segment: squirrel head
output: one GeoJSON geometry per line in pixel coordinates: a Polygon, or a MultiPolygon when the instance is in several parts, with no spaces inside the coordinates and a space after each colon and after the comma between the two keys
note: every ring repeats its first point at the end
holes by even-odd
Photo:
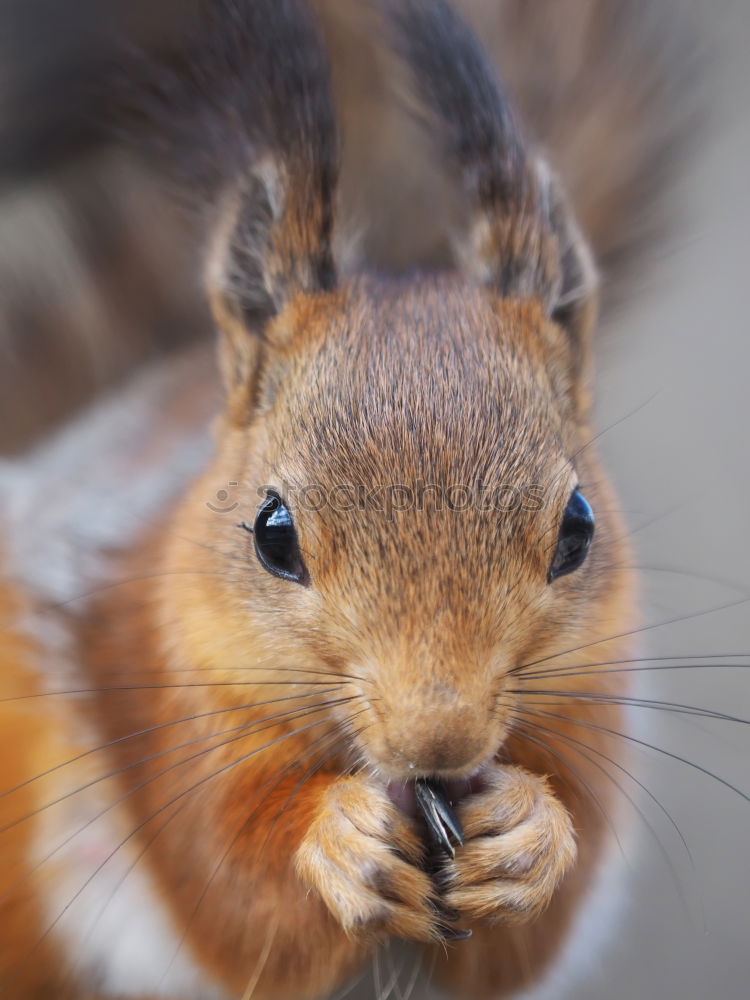
{"type": "Polygon", "coordinates": [[[161,585],[166,616],[181,623],[169,655],[220,670],[308,671],[338,678],[355,700],[330,709],[346,728],[361,758],[393,781],[424,775],[467,776],[498,750],[512,725],[514,673],[519,666],[580,643],[613,596],[601,583],[617,542],[617,526],[589,443],[587,378],[597,290],[590,256],[550,169],[527,149],[508,100],[473,34],[445,3],[385,3],[390,30],[414,80],[426,123],[465,194],[468,225],[456,242],[457,273],[396,279],[363,276],[339,280],[333,246],[337,139],[324,64],[312,31],[302,51],[287,54],[297,67],[296,86],[277,73],[269,151],[223,196],[208,273],[227,394],[226,410],[218,425],[216,457],[180,512],[168,556],[172,566],[200,571],[161,585]],[[235,483],[231,510],[218,513],[205,502],[225,483],[235,483]],[[594,524],[583,493],[597,515],[597,537],[588,554],[594,524]]]}

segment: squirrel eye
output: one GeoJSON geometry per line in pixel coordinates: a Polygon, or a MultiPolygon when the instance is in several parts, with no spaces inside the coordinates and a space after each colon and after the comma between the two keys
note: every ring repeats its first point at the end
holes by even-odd
{"type": "Polygon", "coordinates": [[[300,553],[296,531],[290,512],[279,496],[270,493],[258,511],[253,529],[256,553],[262,565],[271,573],[282,578],[304,584],[308,582],[308,575],[300,553]]]}
{"type": "Polygon", "coordinates": [[[577,570],[585,560],[594,534],[595,521],[592,508],[580,492],[576,489],[571,496],[565,511],[560,528],[556,550],[548,574],[548,583],[577,570]]]}

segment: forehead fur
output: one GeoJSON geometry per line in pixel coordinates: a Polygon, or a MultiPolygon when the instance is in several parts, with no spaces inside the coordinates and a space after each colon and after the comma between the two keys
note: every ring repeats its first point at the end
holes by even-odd
{"type": "Polygon", "coordinates": [[[569,454],[570,414],[568,364],[563,336],[533,303],[511,303],[459,281],[434,280],[394,286],[360,282],[337,295],[320,297],[288,311],[272,332],[276,345],[262,389],[259,421],[265,442],[262,474],[289,496],[305,557],[317,588],[326,589],[357,573],[359,602],[381,611],[389,592],[393,611],[405,601],[430,602],[435,609],[454,604],[457,591],[486,586],[496,593],[515,579],[514,560],[543,583],[550,554],[543,540],[551,522],[553,543],[559,514],[554,510],[568,485],[565,475],[558,480],[549,509],[500,511],[473,501],[457,511],[448,504],[446,491],[438,503],[430,487],[484,489],[553,485],[569,454]],[[404,509],[388,512],[385,494],[335,492],[342,487],[401,487],[415,491],[404,509]],[[302,490],[319,486],[328,502],[314,509],[298,504],[302,490]]]}
{"type": "Polygon", "coordinates": [[[281,320],[290,332],[278,365],[271,366],[264,393],[275,455],[284,457],[288,475],[316,473],[330,483],[412,483],[417,480],[449,484],[537,479],[550,472],[549,460],[566,454],[565,429],[570,420],[569,363],[562,334],[546,320],[535,303],[503,301],[486,290],[445,278],[398,284],[358,283],[335,295],[308,301],[281,320]]]}

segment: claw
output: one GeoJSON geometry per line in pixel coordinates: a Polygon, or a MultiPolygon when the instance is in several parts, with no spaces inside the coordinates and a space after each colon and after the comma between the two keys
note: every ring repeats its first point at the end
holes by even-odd
{"type": "Polygon", "coordinates": [[[451,836],[462,846],[464,841],[463,829],[451,806],[444,783],[437,779],[426,779],[420,778],[415,781],[415,794],[417,803],[435,844],[452,858],[456,855],[451,836]]]}
{"type": "Polygon", "coordinates": [[[472,935],[472,929],[461,929],[448,926],[445,926],[441,928],[441,933],[446,941],[461,941],[469,939],[472,935]]]}

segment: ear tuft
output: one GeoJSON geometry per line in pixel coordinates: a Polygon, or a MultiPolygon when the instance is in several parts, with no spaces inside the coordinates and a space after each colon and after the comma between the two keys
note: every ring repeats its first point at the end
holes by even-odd
{"type": "Polygon", "coordinates": [[[396,47],[410,68],[415,87],[425,107],[424,122],[462,186],[472,216],[465,235],[456,242],[461,268],[505,297],[539,300],[548,316],[564,327],[571,337],[573,359],[579,370],[583,368],[589,330],[596,312],[596,278],[591,255],[546,162],[529,153],[513,107],[476,35],[445,0],[381,0],[392,28],[396,47]]]}
{"type": "MultiPolygon", "coordinates": [[[[233,128],[244,132],[244,142],[236,143],[245,152],[235,171],[220,188],[206,275],[214,315],[222,334],[222,367],[231,395],[240,399],[249,417],[262,349],[251,340],[262,341],[269,322],[297,296],[314,295],[334,289],[337,278],[333,249],[334,205],[339,163],[339,150],[327,59],[319,29],[305,0],[254,0],[239,5],[228,0],[216,0],[217,5],[231,7],[231,15],[220,30],[233,33],[229,43],[232,60],[226,71],[234,88],[225,117],[233,128]]],[[[226,79],[219,83],[226,90],[226,79]]]]}
{"type": "Polygon", "coordinates": [[[557,263],[559,277],[555,294],[547,305],[548,312],[552,319],[567,332],[570,343],[575,373],[580,376],[586,375],[590,359],[590,339],[598,315],[599,299],[599,279],[592,252],[556,179],[550,175],[549,224],[551,231],[555,234],[557,263]]]}

